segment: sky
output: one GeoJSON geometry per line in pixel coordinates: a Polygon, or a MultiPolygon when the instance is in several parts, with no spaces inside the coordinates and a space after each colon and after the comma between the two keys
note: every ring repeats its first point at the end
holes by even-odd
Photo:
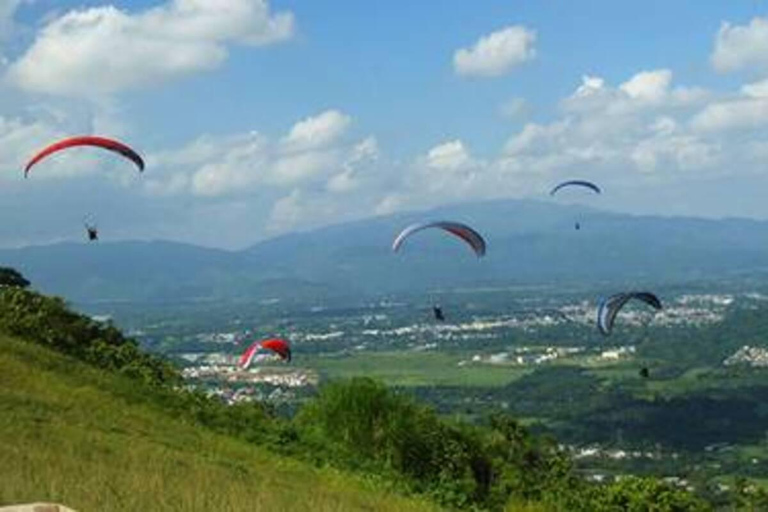
{"type": "Polygon", "coordinates": [[[241,248],[273,236],[361,218],[454,203],[505,198],[551,200],[547,191],[561,180],[576,178],[600,183],[602,196],[574,193],[559,199],[627,213],[768,219],[768,2],[756,0],[720,2],[648,0],[643,2],[577,1],[443,0],[439,3],[392,0],[387,2],[268,0],[0,0],[0,247],[83,239],[82,219],[96,218],[104,240],[165,239],[223,248],[241,248]],[[135,148],[148,163],[144,174],[113,153],[86,148],[59,153],[39,163],[25,180],[21,169],[37,150],[65,136],[95,134],[120,139],[135,148]]]}

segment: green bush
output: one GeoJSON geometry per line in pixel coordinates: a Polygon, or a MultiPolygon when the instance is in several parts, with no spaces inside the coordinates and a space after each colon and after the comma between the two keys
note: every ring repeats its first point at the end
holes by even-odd
{"type": "Polygon", "coordinates": [[[30,282],[20,273],[14,269],[9,267],[0,267],[0,286],[25,288],[29,286],[30,282]]]}
{"type": "Polygon", "coordinates": [[[43,296],[37,293],[14,287],[0,288],[0,332],[15,336],[44,345],[55,350],[75,357],[95,366],[125,374],[151,385],[158,386],[181,383],[181,377],[172,365],[160,358],[141,351],[134,340],[126,338],[114,326],[97,322],[88,317],[71,311],[62,299],[43,296]]]}
{"type": "Polygon", "coordinates": [[[449,422],[440,418],[431,408],[415,403],[411,398],[395,394],[383,385],[367,378],[355,378],[349,381],[339,381],[326,386],[315,400],[304,406],[295,421],[308,444],[329,451],[332,459],[350,465],[372,469],[401,478],[415,491],[425,492],[444,504],[461,507],[470,506],[502,508],[512,495],[535,499],[554,488],[565,488],[571,473],[570,463],[554,443],[536,441],[521,427],[511,419],[501,416],[494,417],[487,428],[449,422]]]}
{"type": "Polygon", "coordinates": [[[679,512],[686,511],[694,512],[711,510],[710,506],[685,490],[671,486],[655,478],[626,477],[600,489],[595,495],[594,503],[596,512],[609,511],[644,512],[651,510],[655,512],[679,512]]]}

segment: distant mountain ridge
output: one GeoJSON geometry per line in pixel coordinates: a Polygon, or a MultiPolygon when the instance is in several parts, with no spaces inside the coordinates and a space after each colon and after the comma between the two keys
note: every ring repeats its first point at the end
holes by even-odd
{"type": "Polygon", "coordinates": [[[344,296],[494,285],[573,283],[600,281],[650,285],[671,280],[676,282],[768,270],[768,222],[739,219],[710,220],[678,217],[635,216],[521,199],[446,206],[423,212],[411,212],[373,218],[277,237],[240,251],[228,251],[166,241],[83,244],[70,243],[0,250],[0,264],[20,269],[38,289],[76,301],[209,300],[247,298],[344,296]],[[422,232],[406,242],[397,255],[389,247],[397,232],[411,222],[426,219],[452,219],[468,223],[482,232],[488,243],[488,256],[479,260],[459,241],[437,232],[422,232]],[[577,220],[583,228],[574,230],[577,220]]]}

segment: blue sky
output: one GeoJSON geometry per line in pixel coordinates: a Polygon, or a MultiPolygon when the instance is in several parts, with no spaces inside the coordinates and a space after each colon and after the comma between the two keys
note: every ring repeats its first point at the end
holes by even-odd
{"type": "Polygon", "coordinates": [[[767,190],[768,124],[768,5],[762,1],[531,2],[489,1],[393,2],[228,0],[213,8],[210,0],[141,0],[133,1],[1,0],[0,23],[0,244],[8,246],[79,238],[81,234],[70,224],[86,210],[100,218],[111,238],[167,238],[214,246],[241,247],[276,234],[367,216],[454,202],[505,197],[547,198],[545,192],[556,180],[580,176],[601,182],[608,193],[595,206],[638,213],[768,218],[768,204],[760,190],[767,190]],[[127,140],[148,158],[148,171],[140,178],[112,156],[79,150],[44,162],[28,181],[20,180],[20,168],[33,151],[57,137],[94,132],[127,140]]]}

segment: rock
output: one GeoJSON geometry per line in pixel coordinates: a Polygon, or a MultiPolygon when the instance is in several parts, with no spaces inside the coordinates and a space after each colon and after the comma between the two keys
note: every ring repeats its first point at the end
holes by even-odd
{"type": "Polygon", "coordinates": [[[14,505],[5,507],[0,507],[0,512],[77,512],[72,509],[62,505],[50,503],[35,503],[31,504],[14,505]]]}

